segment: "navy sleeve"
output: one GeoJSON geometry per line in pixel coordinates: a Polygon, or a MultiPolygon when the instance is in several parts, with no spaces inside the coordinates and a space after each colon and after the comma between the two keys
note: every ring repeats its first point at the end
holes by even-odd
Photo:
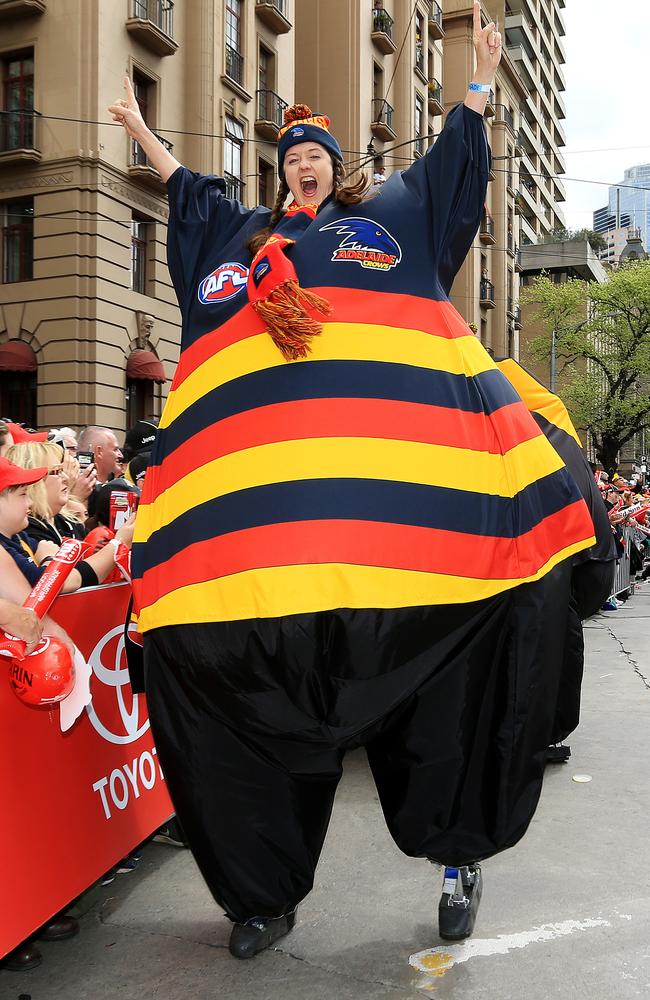
{"type": "Polygon", "coordinates": [[[188,291],[196,278],[197,265],[205,256],[207,237],[211,252],[218,252],[220,246],[225,246],[245,224],[253,213],[236,200],[226,197],[226,183],[223,178],[202,175],[181,166],[170,176],[167,182],[170,213],[167,238],[167,253],[169,269],[181,308],[188,291]]]}
{"type": "Polygon", "coordinates": [[[491,152],[487,141],[483,116],[461,104],[449,112],[441,134],[425,155],[404,172],[403,180],[425,203],[430,214],[435,255],[440,282],[448,295],[454,279],[468,252],[479,228],[484,207],[491,161],[491,152]]]}
{"type": "MultiPolygon", "coordinates": [[[[14,536],[10,539],[4,537],[0,538],[0,543],[14,560],[23,575],[28,581],[33,588],[40,578],[46,567],[39,567],[27,554],[20,544],[18,536],[14,536]]],[[[36,545],[32,546],[30,538],[26,535],[23,535],[29,547],[35,549],[36,545]]]]}

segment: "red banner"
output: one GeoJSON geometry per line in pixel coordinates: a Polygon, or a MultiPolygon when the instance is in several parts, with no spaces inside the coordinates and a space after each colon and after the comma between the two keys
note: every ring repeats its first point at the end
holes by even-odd
{"type": "Polygon", "coordinates": [[[3,902],[0,912],[0,956],[6,954],[69,903],[158,828],[173,812],[151,734],[144,695],[133,695],[128,680],[122,635],[130,588],[124,583],[88,589],[56,600],[52,615],[68,632],[92,668],[91,688],[92,702],[68,732],[61,733],[58,704],[50,708],[26,706],[13,694],[6,677],[8,666],[0,660],[0,716],[3,734],[3,751],[0,755],[0,783],[3,821],[0,825],[0,880],[3,902]]]}

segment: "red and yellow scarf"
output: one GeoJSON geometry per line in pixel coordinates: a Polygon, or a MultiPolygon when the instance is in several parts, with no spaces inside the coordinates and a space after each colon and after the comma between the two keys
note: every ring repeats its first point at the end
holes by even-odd
{"type": "Polygon", "coordinates": [[[321,297],[301,287],[294,267],[286,253],[286,249],[293,245],[316,217],[318,206],[314,204],[298,206],[294,200],[288,208],[276,229],[257,253],[251,263],[247,287],[248,297],[251,305],[266,325],[274,342],[287,360],[294,360],[308,356],[311,339],[322,332],[322,323],[309,314],[307,309],[327,317],[332,311],[331,304],[321,297]]]}

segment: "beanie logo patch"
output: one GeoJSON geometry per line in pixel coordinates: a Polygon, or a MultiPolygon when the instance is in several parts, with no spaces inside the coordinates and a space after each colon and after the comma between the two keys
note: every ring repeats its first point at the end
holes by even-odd
{"type": "Polygon", "coordinates": [[[294,138],[302,136],[305,134],[305,129],[301,127],[296,127],[291,130],[291,134],[294,138]]]}
{"type": "Polygon", "coordinates": [[[321,232],[331,231],[337,233],[341,238],[331,257],[332,262],[338,261],[357,263],[368,269],[386,271],[398,265],[402,258],[402,250],[396,239],[382,226],[371,219],[349,218],[330,223],[319,230],[321,232]]]}
{"type": "Polygon", "coordinates": [[[198,300],[205,305],[224,302],[239,294],[246,287],[249,273],[248,268],[236,262],[229,262],[221,265],[204,278],[200,283],[198,289],[198,300]]]}

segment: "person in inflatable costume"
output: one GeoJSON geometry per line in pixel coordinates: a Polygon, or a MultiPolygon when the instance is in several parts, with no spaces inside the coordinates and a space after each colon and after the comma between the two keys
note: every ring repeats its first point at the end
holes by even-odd
{"type": "Polygon", "coordinates": [[[474,6],[477,70],[464,103],[452,109],[435,144],[405,171],[392,174],[375,198],[363,198],[363,184],[345,185],[341,151],[325,117],[300,104],[289,109],[278,139],[280,186],[274,209],[248,209],[229,195],[225,179],[199,175],[180,165],[144,126],[131,87],[108,111],[139,143],[169,186],[168,263],[183,316],[182,351],[154,447],[137,521],[133,559],[135,601],[144,638],[145,687],[154,736],[177,814],[210,891],[232,921],[231,952],[241,958],[253,956],[292,928],[297,906],[311,888],[346,750],[364,745],[389,829],[403,853],[448,865],[440,913],[440,933],[459,938],[471,932],[480,894],[480,861],[518,842],[536,810],[551,731],[569,612],[571,558],[595,541],[589,512],[564,464],[448,298],[452,282],[478,230],[491,165],[482,114],[502,49],[494,23],[481,28],[479,5],[474,6]]]}

